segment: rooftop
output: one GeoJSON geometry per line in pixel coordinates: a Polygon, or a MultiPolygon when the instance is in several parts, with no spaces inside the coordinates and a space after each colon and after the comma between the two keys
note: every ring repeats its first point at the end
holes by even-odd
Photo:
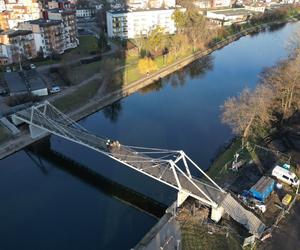
{"type": "Polygon", "coordinates": [[[64,10],[57,8],[52,8],[54,9],[49,9],[48,12],[51,13],[61,13],[62,15],[66,15],[75,14],[76,12],[75,10],[71,9],[64,9],[64,10]]]}
{"type": "Polygon", "coordinates": [[[34,70],[30,70],[28,71],[24,71],[24,76],[30,86],[30,90],[32,91],[46,88],[46,86],[44,82],[37,72],[34,70]]]}
{"type": "Polygon", "coordinates": [[[2,32],[1,31],[0,35],[8,35],[8,37],[24,36],[25,35],[32,34],[32,31],[30,30],[10,30],[2,32]]]}
{"type": "Polygon", "coordinates": [[[38,25],[42,27],[57,25],[61,24],[61,21],[59,20],[51,20],[39,19],[35,19],[37,20],[33,20],[29,21],[30,24],[34,24],[38,25]]]}
{"type": "Polygon", "coordinates": [[[244,8],[234,8],[230,9],[214,10],[207,11],[209,12],[217,14],[222,14],[226,16],[244,15],[247,15],[253,13],[252,11],[248,10],[247,10],[244,8]]]}
{"type": "Polygon", "coordinates": [[[22,78],[18,72],[5,72],[4,74],[4,78],[7,85],[10,91],[10,93],[20,93],[27,92],[27,88],[25,82],[22,78]]]}
{"type": "Polygon", "coordinates": [[[172,10],[176,9],[174,8],[176,7],[171,7],[169,8],[155,8],[139,9],[133,9],[129,8],[117,9],[108,10],[107,12],[114,14],[119,14],[135,12],[140,12],[155,11],[172,10]]]}

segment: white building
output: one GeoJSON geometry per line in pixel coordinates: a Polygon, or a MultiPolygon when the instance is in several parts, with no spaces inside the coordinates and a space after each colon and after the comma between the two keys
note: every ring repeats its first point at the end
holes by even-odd
{"type": "Polygon", "coordinates": [[[251,5],[246,5],[244,6],[246,10],[249,10],[255,12],[259,12],[264,13],[266,8],[267,7],[263,4],[253,4],[251,5]]]}
{"type": "Polygon", "coordinates": [[[175,21],[171,18],[176,8],[171,8],[167,9],[155,9],[133,10],[113,10],[107,11],[106,15],[107,19],[107,31],[109,37],[118,37],[126,39],[128,38],[131,39],[140,36],[146,36],[151,31],[157,27],[164,29],[165,33],[174,34],[176,30],[175,21]]]}
{"type": "Polygon", "coordinates": [[[94,10],[90,8],[77,8],[76,11],[76,17],[79,18],[89,18],[93,16],[94,14],[94,10]]]}
{"type": "Polygon", "coordinates": [[[231,0],[198,0],[194,2],[194,5],[198,7],[199,8],[205,9],[210,8],[215,8],[226,7],[230,7],[231,5],[231,0]]]}
{"type": "Polygon", "coordinates": [[[175,7],[176,3],[176,0],[127,0],[127,5],[131,8],[138,9],[155,8],[166,8],[166,7],[170,8],[175,7]]]}
{"type": "Polygon", "coordinates": [[[230,25],[234,23],[244,22],[245,21],[249,19],[253,14],[253,12],[245,9],[246,8],[233,8],[231,9],[213,10],[207,11],[207,17],[210,21],[223,25],[230,25]]]}

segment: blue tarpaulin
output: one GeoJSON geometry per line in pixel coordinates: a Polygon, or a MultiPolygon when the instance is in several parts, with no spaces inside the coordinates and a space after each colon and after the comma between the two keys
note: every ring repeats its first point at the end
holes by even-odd
{"type": "Polygon", "coordinates": [[[252,196],[256,199],[260,201],[265,202],[266,198],[271,194],[274,189],[274,180],[269,177],[264,176],[249,190],[252,196]]]}

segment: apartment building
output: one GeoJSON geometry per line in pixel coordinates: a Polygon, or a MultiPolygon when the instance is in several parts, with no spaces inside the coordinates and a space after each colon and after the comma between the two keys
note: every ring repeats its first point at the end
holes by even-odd
{"type": "Polygon", "coordinates": [[[25,21],[32,20],[40,18],[41,12],[40,14],[41,5],[39,1],[37,0],[7,0],[3,1],[0,1],[0,9],[2,10],[0,13],[0,28],[3,30],[7,30],[16,28],[19,23],[25,21]]]}
{"type": "Polygon", "coordinates": [[[96,9],[90,8],[77,8],[76,11],[76,17],[79,18],[90,18],[95,15],[96,9]]]}
{"type": "Polygon", "coordinates": [[[8,30],[10,31],[5,31],[1,33],[0,34],[0,41],[1,47],[6,47],[4,48],[6,49],[2,48],[2,51],[7,51],[5,52],[8,57],[9,64],[10,63],[14,63],[19,62],[19,60],[27,59],[31,59],[37,56],[37,53],[34,39],[33,32],[29,30],[8,30]]]}
{"type": "Polygon", "coordinates": [[[171,7],[175,7],[176,3],[176,0],[128,0],[127,3],[128,6],[132,8],[138,9],[155,8],[162,8],[171,7]]]}
{"type": "Polygon", "coordinates": [[[20,24],[18,28],[24,30],[31,30],[33,33],[35,43],[36,51],[41,52],[44,58],[48,57],[54,54],[62,54],[64,51],[64,45],[63,26],[61,21],[57,20],[52,20],[38,19],[34,20],[20,24]]]}
{"type": "Polygon", "coordinates": [[[113,10],[107,11],[106,15],[107,21],[107,31],[109,37],[118,37],[124,39],[131,39],[140,36],[147,36],[151,31],[157,27],[161,27],[166,33],[170,34],[174,34],[176,30],[176,26],[172,16],[176,8],[162,8],[160,9],[145,9],[113,10]]]}
{"type": "Polygon", "coordinates": [[[62,24],[62,32],[64,44],[64,50],[77,47],[79,44],[76,16],[76,11],[71,9],[51,9],[47,11],[47,15],[49,20],[53,20],[60,21],[62,24]]]}
{"type": "Polygon", "coordinates": [[[195,6],[202,9],[213,8],[230,7],[231,5],[231,0],[198,0],[194,2],[194,4],[195,6]]]}

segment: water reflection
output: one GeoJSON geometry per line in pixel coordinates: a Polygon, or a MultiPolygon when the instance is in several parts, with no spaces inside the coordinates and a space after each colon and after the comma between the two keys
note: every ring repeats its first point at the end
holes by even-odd
{"type": "Polygon", "coordinates": [[[114,197],[127,204],[147,214],[156,218],[160,218],[164,213],[167,207],[167,206],[152,199],[140,193],[111,180],[98,172],[95,171],[89,167],[82,164],[51,148],[50,138],[46,138],[36,143],[25,150],[26,153],[34,163],[42,172],[43,174],[47,175],[48,171],[43,161],[44,160],[52,163],[54,167],[60,169],[78,179],[84,183],[111,197],[114,197]]]}
{"type": "Polygon", "coordinates": [[[110,120],[110,121],[114,123],[118,121],[118,117],[119,117],[122,111],[122,106],[121,101],[118,101],[104,108],[103,111],[104,116],[110,120]]]}
{"type": "Polygon", "coordinates": [[[206,73],[213,70],[213,61],[214,59],[212,55],[208,55],[195,61],[187,66],[175,72],[168,76],[163,79],[159,79],[159,80],[143,88],[143,89],[139,92],[144,94],[147,93],[155,91],[160,91],[165,85],[170,83],[172,87],[176,88],[178,87],[182,87],[187,83],[189,79],[195,79],[195,78],[199,79],[205,76],[206,73]]]}

